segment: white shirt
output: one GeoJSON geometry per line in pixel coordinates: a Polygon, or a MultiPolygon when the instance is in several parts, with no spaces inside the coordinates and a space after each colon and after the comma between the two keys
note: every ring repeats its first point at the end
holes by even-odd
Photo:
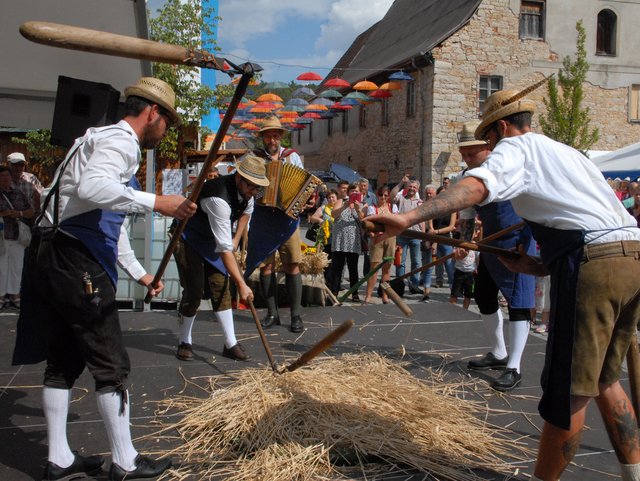
{"type": "Polygon", "coordinates": [[[640,232],[633,217],[622,206],[600,172],[591,161],[575,149],[539,134],[527,133],[523,135],[502,139],[480,167],[468,170],[467,175],[482,179],[489,193],[481,205],[497,201],[510,200],[516,213],[523,218],[549,227],[564,230],[582,229],[588,231],[586,242],[600,243],[621,240],[640,240],[640,232]],[[604,233],[608,229],[617,229],[621,227],[625,229],[604,233]]]}
{"type": "MultiPolygon", "coordinates": [[[[59,221],[96,209],[128,213],[141,213],[152,212],[156,195],[139,191],[125,185],[134,175],[138,168],[141,155],[137,136],[129,124],[124,120],[116,124],[118,128],[111,126],[88,129],[84,136],[76,140],[70,154],[80,144],[80,146],[61,177],[59,192],[59,221]]],[[[125,226],[123,223],[118,244],[118,264],[134,279],[139,280],[146,272],[137,260],[131,248],[125,226]]],[[[51,225],[53,221],[54,198],[52,196],[43,220],[43,225],[51,225]]],[[[44,202],[52,185],[43,191],[40,202],[44,202]]]]}
{"type": "MultiPolygon", "coordinates": [[[[200,206],[208,216],[210,227],[216,241],[216,245],[215,252],[226,252],[233,251],[233,244],[231,220],[231,208],[225,199],[218,197],[207,197],[200,200],[200,206]]],[[[254,198],[251,198],[248,202],[247,206],[241,215],[251,215],[254,209],[254,198]]],[[[242,200],[240,196],[237,197],[242,200]]]]}
{"type": "MultiPolygon", "coordinates": [[[[286,163],[290,163],[300,168],[304,168],[302,161],[300,157],[297,152],[292,152],[291,154],[284,159],[283,159],[286,163]]],[[[284,147],[280,147],[279,154],[280,156],[282,153],[285,149],[284,147]]]]}

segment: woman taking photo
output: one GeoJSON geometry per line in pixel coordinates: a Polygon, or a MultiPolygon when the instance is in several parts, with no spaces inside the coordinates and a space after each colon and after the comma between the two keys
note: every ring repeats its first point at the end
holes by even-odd
{"type": "MultiPolygon", "coordinates": [[[[357,184],[349,184],[347,191],[347,196],[340,205],[333,209],[332,215],[335,220],[331,236],[332,262],[329,287],[336,296],[339,292],[345,261],[348,267],[350,288],[358,282],[358,258],[362,251],[361,232],[360,220],[364,217],[363,205],[360,200],[357,184]]],[[[352,297],[352,302],[360,302],[358,292],[353,292],[352,297]]]]}
{"type": "MultiPolygon", "coordinates": [[[[381,263],[384,257],[394,257],[396,246],[396,238],[392,237],[375,244],[375,238],[383,233],[370,232],[369,247],[371,270],[372,271],[381,263]]],[[[381,186],[377,191],[377,204],[368,207],[367,215],[374,215],[384,213],[397,213],[398,209],[397,205],[391,203],[389,187],[381,186]]],[[[378,276],[377,273],[368,279],[366,292],[365,303],[370,303],[373,290],[375,284],[378,276]]],[[[382,274],[381,278],[382,282],[386,282],[390,280],[390,275],[391,263],[387,263],[381,268],[382,274]]],[[[380,290],[383,304],[388,304],[388,297],[384,290],[380,290]]]]}

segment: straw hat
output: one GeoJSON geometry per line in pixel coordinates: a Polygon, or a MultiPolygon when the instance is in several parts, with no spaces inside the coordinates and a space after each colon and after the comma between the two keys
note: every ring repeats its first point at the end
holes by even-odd
{"type": "Polygon", "coordinates": [[[287,132],[287,129],[283,128],[278,118],[274,116],[265,118],[263,123],[258,133],[259,134],[265,131],[272,130],[279,130],[283,132],[287,132]]]}
{"type": "Polygon", "coordinates": [[[180,116],[175,109],[175,93],[169,84],[159,79],[151,77],[141,77],[135,85],[125,88],[125,97],[136,96],[150,101],[162,107],[168,114],[170,118],[172,126],[178,126],[181,122],[180,116]]]}
{"type": "Polygon", "coordinates": [[[243,177],[254,184],[260,186],[265,187],[269,185],[269,181],[266,175],[266,169],[264,160],[252,154],[245,154],[236,164],[236,171],[243,177]]]}
{"type": "Polygon", "coordinates": [[[483,140],[476,140],[474,135],[475,131],[478,126],[480,122],[478,121],[471,121],[464,123],[461,131],[457,133],[458,143],[456,148],[479,145],[487,145],[487,142],[483,140]]]}
{"type": "Polygon", "coordinates": [[[496,121],[517,113],[526,112],[535,113],[536,105],[534,101],[522,98],[546,82],[551,77],[547,77],[521,91],[513,90],[504,90],[495,92],[485,100],[482,115],[482,120],[475,132],[475,138],[480,140],[485,136],[487,128],[496,121]]]}

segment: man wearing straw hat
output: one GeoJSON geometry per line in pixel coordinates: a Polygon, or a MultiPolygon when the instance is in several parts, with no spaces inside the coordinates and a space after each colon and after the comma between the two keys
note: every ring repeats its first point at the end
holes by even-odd
{"type": "Polygon", "coordinates": [[[88,129],[83,137],[78,138],[54,177],[54,183],[44,194],[43,212],[28,252],[23,286],[25,306],[20,316],[14,363],[31,363],[40,361],[34,347],[45,332],[48,341],[42,400],[47,424],[48,459],[43,478],[47,480],[69,479],[99,473],[104,460],[102,456],[83,456],[71,450],[67,440],[66,427],[71,390],[86,366],[94,377],[98,409],[105,425],[112,454],[109,481],[157,477],[171,465],[170,459],[157,460],[138,454],[132,443],[130,429],[130,409],[127,387],[130,361],[123,342],[116,303],[117,263],[154,296],[163,289],[163,285],[152,286],[153,277],[139,264],[130,246],[123,222],[126,213],[156,212],[180,219],[192,216],[197,206],[180,195],[163,196],[140,192],[135,176],[141,157],[141,149],[155,148],[170,127],[179,124],[180,117],[175,109],[175,94],[168,84],[155,78],[143,77],[134,85],[125,89],[125,116],[115,125],[88,129]]]}
{"type": "MultiPolygon", "coordinates": [[[[296,228],[291,236],[279,246],[278,250],[285,274],[285,284],[289,299],[291,318],[290,330],[295,333],[303,332],[304,328],[301,316],[302,294],[302,278],[299,265],[302,259],[300,230],[296,228]]],[[[263,149],[254,152],[268,162],[277,162],[290,163],[298,167],[303,168],[302,162],[298,154],[292,149],[286,149],[281,146],[282,137],[288,131],[280,125],[278,117],[267,117],[258,133],[263,145],[263,149]]],[[[260,269],[260,283],[262,291],[267,303],[268,313],[261,323],[265,329],[281,323],[278,311],[277,284],[275,272],[275,252],[263,261],[263,265],[260,269]]]]}
{"type": "Polygon", "coordinates": [[[387,224],[386,236],[397,235],[409,226],[472,205],[511,200],[515,212],[528,222],[541,249],[541,260],[524,254],[516,261],[501,259],[512,270],[537,276],[551,275],[551,314],[549,335],[542,379],[543,395],[538,408],[545,422],[540,441],[534,479],[547,481],[558,480],[578,448],[587,408],[591,398],[595,398],[621,467],[623,481],[640,480],[640,441],[635,411],[620,383],[621,366],[635,334],[640,311],[640,231],[592,162],[576,150],[531,131],[531,119],[536,103],[523,97],[542,82],[523,91],[508,90],[496,92],[485,101],[482,120],[475,133],[476,139],[487,140],[492,152],[482,165],[469,170],[466,177],[440,195],[407,214],[392,216],[372,216],[369,220],[387,224]]]}
{"type": "MultiPolygon", "coordinates": [[[[500,369],[504,372],[490,384],[495,389],[501,391],[509,391],[521,383],[521,360],[528,336],[531,317],[531,309],[535,304],[535,277],[510,271],[494,256],[481,254],[477,271],[476,286],[474,296],[480,312],[484,327],[492,349],[483,358],[469,361],[468,368],[476,370],[500,369]],[[507,299],[509,316],[509,355],[505,342],[503,330],[503,316],[498,301],[499,292],[507,299]]],[[[466,240],[471,240],[470,235],[464,233],[472,230],[476,213],[482,222],[484,236],[488,236],[523,221],[514,211],[510,201],[491,203],[471,209],[460,211],[461,229],[466,240]]],[[[483,140],[476,140],[474,134],[479,122],[466,122],[458,135],[458,148],[467,167],[463,174],[483,164],[491,151],[487,142],[483,140]]],[[[531,255],[535,254],[535,244],[532,239],[531,230],[527,227],[517,229],[488,244],[509,250],[519,245],[525,246],[525,250],[531,255]]],[[[456,249],[456,257],[466,255],[466,249],[456,249]]]]}
{"type": "Polygon", "coordinates": [[[241,300],[253,299],[253,293],[246,283],[239,269],[233,252],[237,247],[253,210],[255,193],[261,188],[269,185],[263,160],[251,154],[246,154],[237,162],[235,175],[222,176],[205,182],[197,201],[198,210],[186,225],[174,254],[183,291],[179,308],[180,320],[180,341],[176,355],[179,360],[193,361],[192,328],[207,282],[214,314],[224,333],[223,357],[243,361],[250,359],[242,345],[236,340],[230,294],[230,279],[236,284],[241,300]],[[232,238],[232,224],[238,220],[237,233],[232,238]]]}

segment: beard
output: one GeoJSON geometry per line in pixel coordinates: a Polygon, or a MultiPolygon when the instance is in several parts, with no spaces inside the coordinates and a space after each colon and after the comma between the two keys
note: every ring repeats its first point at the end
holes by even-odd
{"type": "Polygon", "coordinates": [[[159,116],[154,122],[147,125],[144,130],[143,134],[139,140],[141,149],[154,149],[160,142],[164,136],[164,133],[160,135],[160,128],[159,123],[161,122],[161,118],[159,116]]]}

